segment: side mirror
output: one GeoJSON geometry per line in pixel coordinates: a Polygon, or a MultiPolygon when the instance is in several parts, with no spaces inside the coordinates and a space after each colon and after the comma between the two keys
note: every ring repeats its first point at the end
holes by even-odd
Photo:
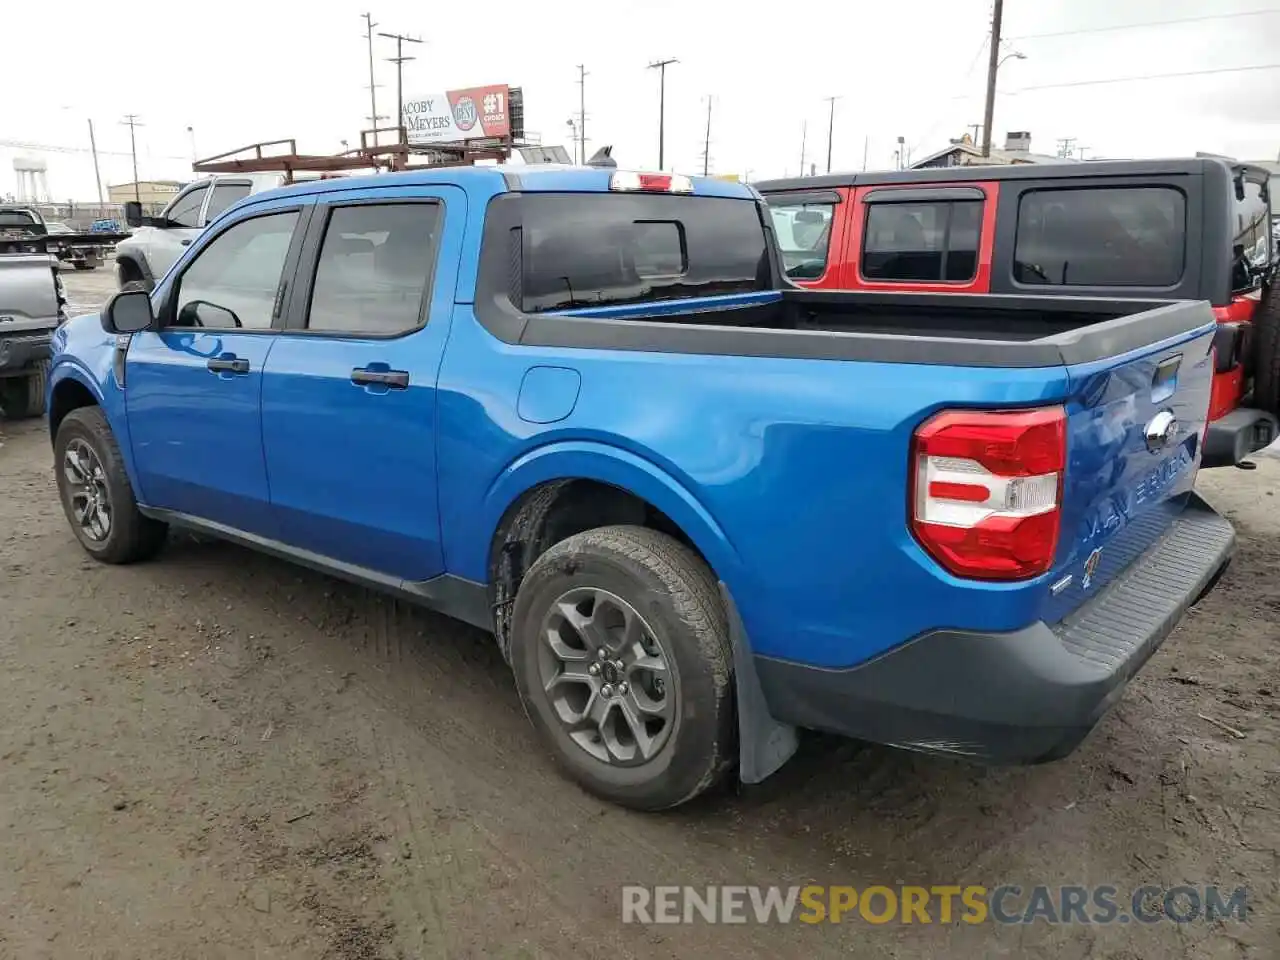
{"type": "Polygon", "coordinates": [[[131,334],[154,328],[156,321],[149,294],[142,291],[122,291],[113,296],[101,313],[101,323],[106,332],[116,334],[131,334]]]}
{"type": "Polygon", "coordinates": [[[144,221],[148,218],[143,217],[141,203],[137,201],[129,201],[124,204],[124,212],[127,225],[131,227],[140,227],[145,225],[144,221]]]}

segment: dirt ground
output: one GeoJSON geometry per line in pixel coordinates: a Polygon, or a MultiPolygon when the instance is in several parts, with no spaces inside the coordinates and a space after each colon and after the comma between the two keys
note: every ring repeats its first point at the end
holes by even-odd
{"type": "MultiPolygon", "coordinates": [[[[559,777],[534,741],[495,645],[479,631],[233,546],[175,537],[158,561],[122,569],[88,561],[71,535],[58,504],[43,423],[0,424],[0,958],[650,958],[1000,957],[1109,960],[1280,957],[1280,649],[1280,459],[1259,458],[1259,470],[1204,473],[1200,487],[1237,525],[1240,553],[1220,587],[1187,618],[1085,745],[1067,760],[1037,768],[992,770],[814,737],[777,777],[755,789],[725,792],[666,816],[635,815],[596,801],[559,777]],[[1097,926],[833,925],[640,927],[620,923],[621,884],[1069,884],[1249,886],[1250,922],[1097,926]],[[1199,714],[1239,730],[1239,739],[1199,714]]],[[[91,309],[111,286],[108,271],[67,277],[74,304],[91,309]]]]}

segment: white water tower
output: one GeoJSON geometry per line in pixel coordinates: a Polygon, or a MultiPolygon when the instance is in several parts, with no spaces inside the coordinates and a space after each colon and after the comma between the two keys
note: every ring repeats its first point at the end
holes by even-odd
{"type": "Polygon", "coordinates": [[[25,156],[19,156],[12,161],[17,178],[17,201],[30,203],[49,202],[50,198],[47,180],[47,162],[41,158],[25,156]]]}

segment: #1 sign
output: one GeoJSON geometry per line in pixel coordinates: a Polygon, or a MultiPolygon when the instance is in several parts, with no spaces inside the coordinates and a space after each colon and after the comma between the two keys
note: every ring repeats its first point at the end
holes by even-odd
{"type": "Polygon", "coordinates": [[[510,135],[509,88],[504,84],[449,91],[406,100],[403,106],[408,141],[412,144],[453,143],[479,139],[506,137],[510,135]]]}

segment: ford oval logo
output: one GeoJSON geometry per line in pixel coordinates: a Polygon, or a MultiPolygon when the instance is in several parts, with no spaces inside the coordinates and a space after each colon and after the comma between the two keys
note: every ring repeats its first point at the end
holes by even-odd
{"type": "Polygon", "coordinates": [[[1166,410],[1158,413],[1149,421],[1145,428],[1145,440],[1148,450],[1154,453],[1163,450],[1176,438],[1178,430],[1178,421],[1171,411],[1166,410]]]}

